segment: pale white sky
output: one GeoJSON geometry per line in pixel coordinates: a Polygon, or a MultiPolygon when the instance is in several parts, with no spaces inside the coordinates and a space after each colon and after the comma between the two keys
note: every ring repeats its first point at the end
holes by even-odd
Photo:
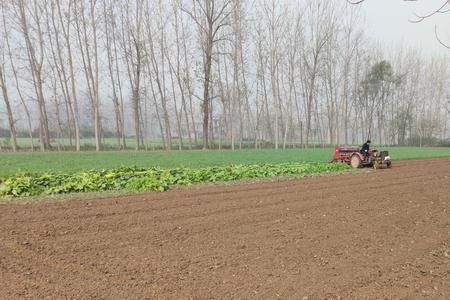
{"type": "Polygon", "coordinates": [[[443,5],[444,0],[419,0],[415,2],[400,0],[367,0],[362,4],[361,8],[366,16],[367,32],[372,37],[388,47],[394,46],[401,42],[422,49],[424,55],[443,54],[450,55],[450,51],[442,46],[437,40],[435,34],[435,27],[436,25],[441,40],[446,41],[450,46],[450,13],[444,14],[436,15],[417,24],[408,21],[417,19],[414,14],[425,15],[430,13],[443,5]]]}

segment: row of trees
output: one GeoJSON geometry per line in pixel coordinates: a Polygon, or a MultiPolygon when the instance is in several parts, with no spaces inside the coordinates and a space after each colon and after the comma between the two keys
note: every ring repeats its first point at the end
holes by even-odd
{"type": "Polygon", "coordinates": [[[9,128],[13,150],[17,149],[17,131],[27,132],[32,145],[38,145],[42,151],[50,150],[52,136],[68,139],[75,150],[81,150],[81,128],[90,127],[94,133],[97,150],[102,150],[102,133],[113,130],[119,149],[127,148],[126,137],[134,137],[136,149],[143,149],[147,138],[161,137],[165,149],[172,149],[174,139],[179,149],[192,148],[200,144],[206,149],[214,143],[225,141],[234,149],[250,139],[256,148],[267,142],[278,148],[294,142],[306,148],[314,144],[357,143],[369,137],[382,144],[405,144],[408,139],[432,137],[443,139],[449,138],[449,68],[446,58],[426,58],[417,51],[404,46],[391,51],[375,44],[365,35],[363,19],[358,9],[344,1],[298,0],[285,1],[267,0],[247,1],[233,0],[12,0],[0,2],[0,82],[2,103],[0,119],[9,128]],[[36,130],[40,134],[37,141],[33,134],[36,130]]]}

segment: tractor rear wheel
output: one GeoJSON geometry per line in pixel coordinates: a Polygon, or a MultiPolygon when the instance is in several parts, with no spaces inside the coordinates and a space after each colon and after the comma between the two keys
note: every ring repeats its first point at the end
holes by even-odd
{"type": "Polygon", "coordinates": [[[360,168],[362,164],[362,162],[359,156],[357,155],[353,155],[351,158],[350,165],[354,168],[360,168]]]}

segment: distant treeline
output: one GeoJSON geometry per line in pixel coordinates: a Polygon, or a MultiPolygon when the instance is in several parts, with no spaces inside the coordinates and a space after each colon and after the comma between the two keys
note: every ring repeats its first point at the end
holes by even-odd
{"type": "Polygon", "coordinates": [[[54,149],[54,140],[68,139],[70,148],[78,151],[84,149],[83,139],[93,137],[95,150],[110,149],[105,138],[114,138],[117,148],[148,149],[147,140],[160,138],[163,149],[218,148],[217,141],[230,141],[222,145],[234,149],[248,147],[267,147],[282,148],[337,144],[359,144],[368,138],[379,144],[400,145],[441,145],[450,137],[450,70],[448,57],[428,56],[404,44],[394,47],[377,44],[366,31],[367,27],[360,9],[344,0],[203,0],[199,1],[177,0],[16,0],[0,2],[0,126],[7,127],[13,151],[21,147],[18,138],[27,136],[30,145],[43,151],[54,149]],[[133,136],[133,144],[126,140],[133,136]]]}

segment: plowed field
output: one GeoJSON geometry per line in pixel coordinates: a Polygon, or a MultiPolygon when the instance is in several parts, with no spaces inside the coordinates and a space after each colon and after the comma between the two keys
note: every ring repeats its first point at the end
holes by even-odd
{"type": "Polygon", "coordinates": [[[394,162],[393,169],[360,172],[337,176],[314,177],[298,180],[195,187],[166,192],[91,200],[47,201],[24,204],[14,203],[0,205],[0,299],[284,299],[450,299],[450,158],[394,162]]]}

